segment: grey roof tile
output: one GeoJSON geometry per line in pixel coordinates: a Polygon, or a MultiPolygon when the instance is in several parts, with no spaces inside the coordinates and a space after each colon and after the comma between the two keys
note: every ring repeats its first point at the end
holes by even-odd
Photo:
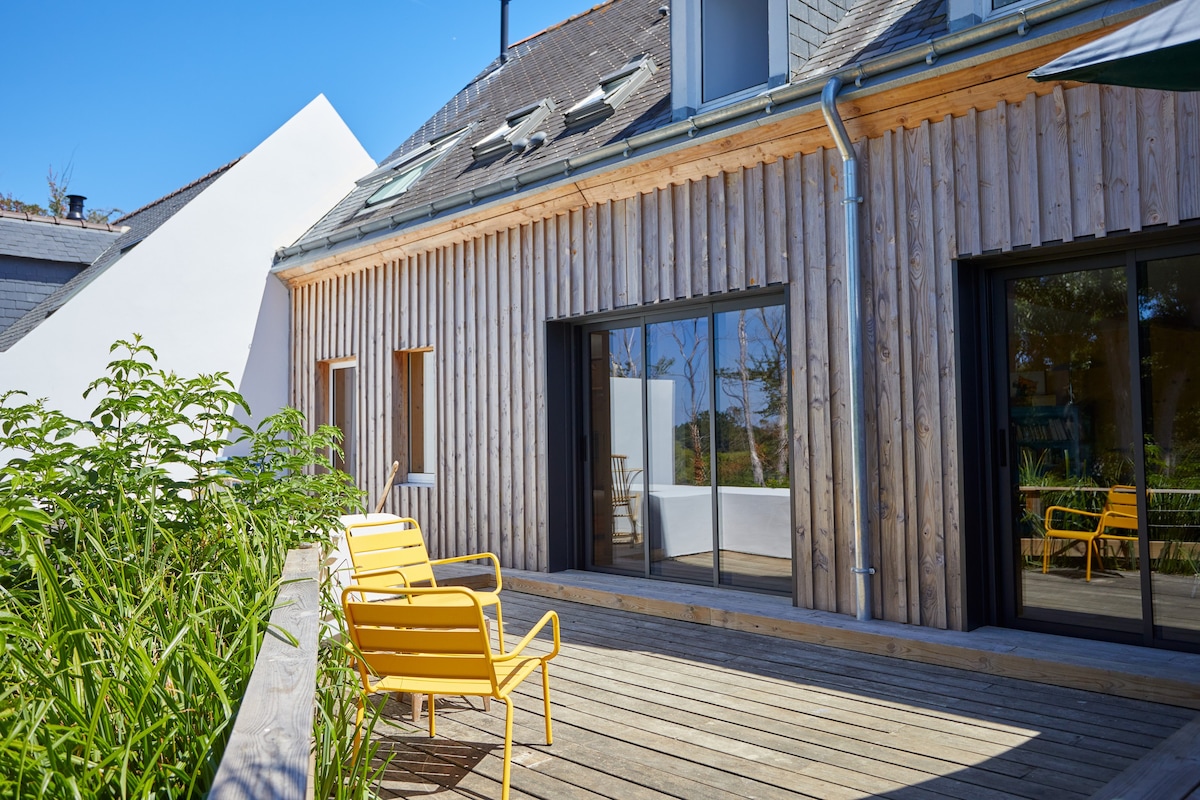
{"type": "Polygon", "coordinates": [[[28,217],[24,215],[4,214],[0,219],[0,255],[56,261],[78,264],[89,264],[120,235],[121,231],[107,226],[85,226],[73,221],[44,217],[28,217]]]}
{"type": "MultiPolygon", "coordinates": [[[[512,46],[510,60],[502,67],[495,59],[380,164],[387,164],[435,140],[469,126],[471,132],[397,200],[367,210],[364,203],[391,175],[385,172],[355,188],[295,243],[316,246],[334,233],[342,237],[362,225],[425,206],[442,198],[500,182],[536,167],[588,152],[632,135],[667,125],[671,120],[670,85],[670,19],[657,11],[664,0],[610,0],[512,46]],[[595,88],[599,78],[641,55],[651,55],[660,70],[612,116],[574,130],[565,128],[563,113],[595,88]],[[542,127],[549,134],[541,148],[522,154],[505,153],[491,161],[474,163],[469,146],[497,128],[512,111],[548,97],[557,104],[557,110],[542,127]]],[[[791,77],[798,81],[846,66],[864,58],[881,55],[945,32],[945,0],[807,0],[803,3],[789,2],[793,43],[803,39],[811,56],[791,77]],[[833,30],[818,42],[809,42],[801,32],[805,19],[812,20],[809,29],[833,30]],[[839,7],[846,2],[852,6],[842,15],[839,7]]]]}

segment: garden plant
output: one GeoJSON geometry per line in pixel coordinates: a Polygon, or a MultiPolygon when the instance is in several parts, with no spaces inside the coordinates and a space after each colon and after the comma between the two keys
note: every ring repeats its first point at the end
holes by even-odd
{"type": "MultiPolygon", "coordinates": [[[[299,412],[283,409],[252,430],[239,420],[250,417],[245,402],[223,374],[183,378],[156,368],[156,353],[136,337],[114,344],[107,374],[91,384],[85,396],[96,403],[90,418],[79,421],[13,391],[0,397],[0,762],[0,797],[123,798],[204,797],[214,777],[260,646],[288,549],[327,536],[340,513],[361,507],[361,494],[347,475],[329,468],[328,454],[337,446],[337,429],[320,427],[310,434],[299,412]]],[[[351,760],[347,723],[353,723],[355,676],[347,673],[344,649],[332,638],[322,646],[314,738],[318,797],[360,797],[371,783],[370,747],[351,760]]]]}

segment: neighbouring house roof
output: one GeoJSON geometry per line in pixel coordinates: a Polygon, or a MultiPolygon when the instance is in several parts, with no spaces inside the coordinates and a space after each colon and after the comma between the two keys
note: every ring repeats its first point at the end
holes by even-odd
{"type": "MultiPolygon", "coordinates": [[[[496,197],[496,187],[511,181],[510,194],[524,188],[540,166],[547,167],[671,124],[671,86],[670,19],[661,0],[609,0],[512,46],[507,63],[496,59],[360,182],[356,189],[290,247],[277,253],[277,262],[397,225],[406,213],[451,206],[449,198],[463,198],[464,207],[478,199],[496,197]],[[602,81],[640,57],[653,59],[655,71],[615,112],[572,125],[566,123],[566,112],[595,91],[602,81]],[[502,127],[515,111],[549,99],[555,109],[538,128],[546,135],[540,146],[519,153],[507,148],[492,158],[478,159],[471,147],[502,127]],[[396,199],[371,206],[367,202],[389,179],[421,159],[444,138],[466,129],[467,133],[396,199]]],[[[851,9],[792,79],[796,82],[833,71],[867,57],[877,57],[945,33],[945,0],[862,0],[851,9]]]]}
{"type": "Polygon", "coordinates": [[[0,210],[0,255],[67,263],[88,265],[119,236],[123,229],[117,224],[100,224],[64,218],[39,216],[0,210]]]}
{"type": "MultiPolygon", "coordinates": [[[[89,260],[78,262],[86,265],[81,272],[59,287],[6,328],[0,331],[0,352],[4,352],[61,307],[99,275],[114,264],[126,253],[151,234],[235,164],[236,160],[165,196],[114,221],[111,226],[97,226],[86,223],[92,228],[108,228],[105,244],[89,260]]],[[[76,221],[60,220],[63,228],[71,229],[80,224],[76,221]]],[[[0,225],[8,220],[0,218],[0,225]]]]}
{"type": "Polygon", "coordinates": [[[85,268],[118,238],[124,229],[113,225],[89,223],[85,221],[0,211],[0,334],[7,329],[43,300],[85,268]]]}

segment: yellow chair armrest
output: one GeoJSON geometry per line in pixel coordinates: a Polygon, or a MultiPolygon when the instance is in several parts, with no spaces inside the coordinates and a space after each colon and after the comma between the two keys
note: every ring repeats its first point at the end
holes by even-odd
{"type": "Polygon", "coordinates": [[[438,565],[456,563],[484,559],[490,559],[493,565],[496,585],[494,591],[499,592],[502,587],[502,581],[500,565],[498,558],[495,554],[488,552],[482,553],[451,557],[433,560],[429,561],[431,565],[438,565]]]}
{"type": "Polygon", "coordinates": [[[1044,524],[1047,531],[1058,530],[1064,529],[1055,528],[1052,524],[1052,519],[1053,515],[1056,511],[1088,518],[1096,519],[1098,523],[1096,530],[1100,529],[1100,523],[1104,515],[1103,513],[1085,511],[1068,507],[1058,506],[1052,506],[1046,509],[1044,520],[1044,524]]]}
{"type": "Polygon", "coordinates": [[[385,567],[375,569],[352,573],[350,577],[354,580],[365,578],[377,577],[387,575],[397,575],[400,579],[404,586],[410,586],[409,581],[402,571],[394,567],[385,567]]]}
{"type": "Polygon", "coordinates": [[[560,649],[560,638],[559,619],[556,611],[550,610],[545,613],[516,646],[504,654],[493,658],[496,663],[510,660],[520,656],[521,651],[528,645],[545,626],[548,622],[552,623],[553,643],[554,641],[552,652],[540,658],[547,660],[557,655],[560,649]]]}

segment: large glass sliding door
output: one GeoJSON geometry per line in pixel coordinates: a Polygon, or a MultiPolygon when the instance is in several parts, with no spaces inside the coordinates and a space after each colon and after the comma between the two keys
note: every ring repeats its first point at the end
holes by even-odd
{"type": "Polygon", "coordinates": [[[589,567],[712,585],[726,585],[790,595],[792,585],[790,463],[786,418],[787,338],[783,305],[777,301],[766,304],[718,304],[591,327],[584,333],[589,362],[588,387],[589,567]]]}
{"type": "Polygon", "coordinates": [[[1139,266],[1138,311],[1141,343],[1140,352],[1145,473],[1149,491],[1146,498],[1149,540],[1147,564],[1150,569],[1155,632],[1162,640],[1200,644],[1200,254],[1182,257],[1149,260],[1139,266]]]}
{"type": "Polygon", "coordinates": [[[1001,443],[1000,508],[1004,524],[1001,559],[1003,617],[1011,624],[1149,643],[1155,640],[1200,641],[1200,368],[1200,256],[1145,260],[1130,252],[1079,264],[1006,270],[992,276],[993,313],[1001,322],[995,348],[995,399],[1001,443]]]}

